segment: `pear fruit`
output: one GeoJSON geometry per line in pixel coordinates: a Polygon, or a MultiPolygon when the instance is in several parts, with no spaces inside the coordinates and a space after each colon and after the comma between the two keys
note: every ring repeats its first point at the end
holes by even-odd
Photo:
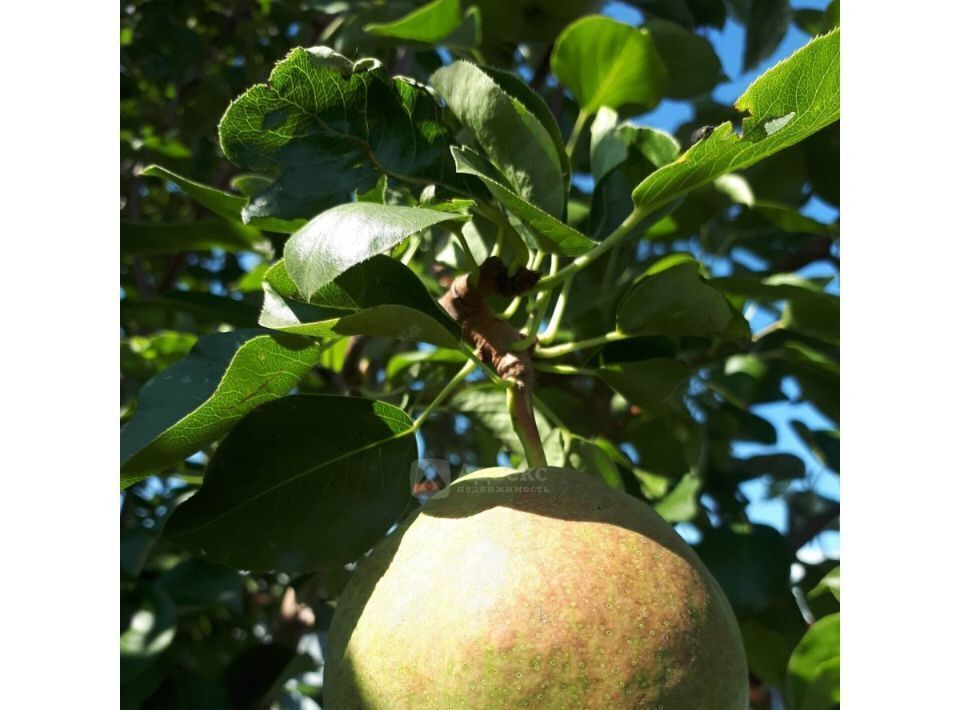
{"type": "Polygon", "coordinates": [[[587,474],[570,469],[544,468],[521,472],[500,468],[477,471],[462,477],[400,525],[364,559],[339,599],[329,634],[324,686],[325,707],[335,710],[373,708],[378,710],[476,708],[648,708],[662,710],[744,710],[749,700],[745,657],[736,620],[718,584],[679,535],[647,505],[587,474]]]}

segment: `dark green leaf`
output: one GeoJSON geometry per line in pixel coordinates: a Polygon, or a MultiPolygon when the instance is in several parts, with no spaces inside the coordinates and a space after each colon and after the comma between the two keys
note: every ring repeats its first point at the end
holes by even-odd
{"type": "Polygon", "coordinates": [[[803,479],[806,471],[806,467],[801,459],[791,454],[782,453],[758,455],[744,459],[731,459],[726,474],[740,480],[746,480],[766,476],[779,480],[803,479]]]}
{"type": "Polygon", "coordinates": [[[738,617],[749,616],[763,611],[768,608],[779,594],[787,589],[792,559],[786,540],[772,526],[754,525],[749,531],[718,528],[708,530],[696,550],[722,587],[738,617]]]}
{"type": "Polygon", "coordinates": [[[812,403],[829,419],[838,422],[840,411],[839,391],[840,385],[839,364],[834,360],[808,346],[795,342],[790,342],[778,352],[785,364],[785,373],[794,377],[803,391],[803,396],[812,403]]]}
{"type": "Polygon", "coordinates": [[[791,10],[789,0],[740,0],[745,6],[746,39],[743,58],[743,70],[747,72],[775,51],[786,34],[791,18],[791,10]]]}
{"type": "Polygon", "coordinates": [[[168,648],[172,642],[177,630],[177,623],[175,606],[167,593],[156,585],[145,584],[129,595],[124,595],[121,600],[121,620],[120,653],[121,676],[127,681],[138,675],[151,665],[158,655],[168,648]]]}
{"type": "Polygon", "coordinates": [[[840,430],[812,430],[803,422],[794,419],[791,423],[792,428],[803,441],[808,445],[819,460],[830,469],[838,473],[840,472],[840,430]]]}
{"type": "Polygon", "coordinates": [[[443,184],[452,175],[446,132],[441,122],[440,109],[424,87],[402,78],[391,79],[377,59],[364,59],[354,62],[326,47],[296,48],[274,68],[268,85],[255,85],[231,104],[220,124],[220,142],[227,157],[244,169],[268,173],[277,178],[271,187],[255,196],[244,210],[245,216],[311,217],[328,207],[347,202],[354,191],[366,192],[383,173],[402,181],[443,184]]]}
{"type": "Polygon", "coordinates": [[[667,69],[667,79],[664,94],[667,98],[682,99],[690,99],[710,92],[714,86],[725,78],[721,64],[710,41],[672,22],[654,18],[647,18],[644,26],[649,31],[655,46],[667,69]]]}
{"type": "Polygon", "coordinates": [[[617,109],[623,107],[627,112],[636,113],[652,108],[661,100],[667,83],[667,69],[657,50],[651,34],[646,29],[638,29],[603,16],[594,15],[583,18],[569,25],[557,39],[551,57],[551,69],[561,84],[570,90],[584,114],[593,114],[602,106],[617,109]]]}
{"type": "Polygon", "coordinates": [[[484,183],[496,199],[533,231],[541,248],[550,253],[556,253],[566,256],[576,256],[584,253],[596,246],[596,242],[525,200],[510,188],[505,178],[483,157],[467,148],[453,148],[452,150],[458,172],[476,176],[484,183]]]}
{"type": "Polygon", "coordinates": [[[320,347],[308,339],[291,335],[271,334],[262,330],[242,330],[203,337],[187,357],[150,380],[142,389],[135,416],[121,429],[121,485],[125,487],[153,473],[159,473],[221,437],[238,419],[261,403],[283,395],[291,390],[316,362],[320,347]]]}
{"type": "Polygon", "coordinates": [[[777,435],[776,428],[767,420],[746,409],[726,403],[710,405],[707,425],[711,436],[726,440],[744,441],[772,445],[777,443],[777,435]]]}
{"type": "Polygon", "coordinates": [[[749,328],[740,313],[734,310],[721,293],[701,277],[699,263],[682,255],[674,255],[657,263],[630,288],[618,307],[617,318],[618,326],[623,332],[640,335],[696,336],[711,337],[730,335],[737,337],[749,337],[749,328]]]}
{"type": "Polygon", "coordinates": [[[411,421],[401,410],[385,403],[357,398],[311,395],[295,395],[262,405],[242,420],[216,450],[200,490],[174,512],[163,533],[170,541],[210,560],[241,569],[299,572],[349,563],[359,558],[402,514],[410,500],[409,471],[418,454],[411,421]]]}
{"type": "Polygon", "coordinates": [[[241,587],[243,578],[237,571],[197,559],[187,559],[161,574],[156,582],[157,586],[165,590],[179,607],[199,607],[222,606],[236,613],[242,613],[241,587]]]}
{"type": "Polygon", "coordinates": [[[690,375],[689,369],[682,363],[676,360],[661,358],[640,361],[608,364],[598,369],[596,374],[631,403],[646,411],[655,411],[670,400],[682,394],[690,375]]]}
{"type": "Polygon", "coordinates": [[[739,136],[729,121],[717,126],[708,137],[698,142],[676,161],[654,172],[634,190],[633,201],[644,213],[648,213],[686,193],[727,173],[744,168],[800,141],[839,118],[839,49],[840,35],[838,30],[825,36],[816,38],[757,79],[736,102],[736,109],[750,115],[743,120],[743,137],[739,136]]]}
{"type": "Polygon", "coordinates": [[[231,660],[224,670],[221,680],[229,695],[231,707],[246,710],[258,708],[270,707],[286,681],[291,677],[312,669],[314,665],[309,657],[297,653],[296,649],[280,643],[273,642],[264,644],[260,643],[250,646],[231,660]]]}
{"type": "Polygon", "coordinates": [[[363,334],[426,342],[443,347],[457,348],[461,329],[437,304],[414,273],[401,263],[387,256],[377,255],[345,271],[315,293],[309,305],[296,302],[300,298],[296,288],[286,271],[283,259],[272,267],[264,278],[264,304],[259,323],[267,328],[317,337],[363,334]]]}
{"type": "Polygon", "coordinates": [[[204,220],[177,224],[152,224],[121,221],[120,254],[154,255],[159,254],[172,254],[185,251],[208,251],[212,249],[221,249],[228,252],[255,251],[269,256],[272,251],[271,245],[257,229],[232,222],[217,220],[204,220]]]}
{"type": "Polygon", "coordinates": [[[380,254],[398,245],[408,236],[434,225],[448,221],[465,221],[468,216],[415,207],[384,205],[368,202],[358,202],[339,205],[322,213],[310,221],[287,241],[284,250],[286,269],[302,296],[309,300],[322,288],[351,267],[375,255],[380,254]]]}
{"type": "Polygon", "coordinates": [[[688,473],[699,457],[699,440],[693,437],[691,427],[692,421],[677,420],[671,417],[664,416],[645,420],[639,417],[633,417],[624,429],[625,439],[635,446],[640,457],[640,464],[643,469],[672,478],[678,478],[688,473]]]}

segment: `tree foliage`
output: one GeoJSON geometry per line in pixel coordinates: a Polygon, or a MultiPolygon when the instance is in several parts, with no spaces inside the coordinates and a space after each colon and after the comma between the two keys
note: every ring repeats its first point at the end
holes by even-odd
{"type": "Polygon", "coordinates": [[[747,651],[754,707],[829,708],[839,705],[839,563],[796,554],[838,524],[839,504],[816,484],[839,476],[839,218],[839,2],[820,10],[792,10],[786,1],[633,0],[643,17],[637,27],[601,14],[602,2],[376,1],[333,2],[132,0],[121,7],[121,665],[123,707],[322,707],[322,649],[333,606],[356,561],[417,503],[410,490],[417,460],[444,461],[455,473],[477,467],[547,463],[577,467],[648,503],[685,532],[732,602],[747,651]],[[507,287],[486,295],[529,358],[532,407],[541,453],[512,424],[514,386],[495,359],[481,357],[442,297],[458,274],[477,280],[492,256],[502,261],[507,287]],[[790,26],[811,36],[805,45],[763,72],[729,105],[715,97],[727,78],[711,41],[726,22],[744,26],[743,67],[770,64],[790,26]],[[693,120],[671,132],[648,124],[648,113],[668,99],[687,101],[693,120]],[[784,523],[776,528],[755,519],[756,504],[782,506],[784,523]]]}

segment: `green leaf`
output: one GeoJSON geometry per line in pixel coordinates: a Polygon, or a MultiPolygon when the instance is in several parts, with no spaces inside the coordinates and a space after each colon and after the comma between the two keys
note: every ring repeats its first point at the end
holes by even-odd
{"type": "Polygon", "coordinates": [[[617,315],[618,326],[623,332],[638,335],[657,335],[714,337],[728,334],[740,337],[749,337],[749,329],[741,314],[734,309],[719,291],[701,277],[699,263],[691,259],[678,260],[675,255],[661,261],[634,283],[619,305],[617,315]],[[664,264],[668,268],[659,269],[660,264],[664,264]]]}
{"type": "Polygon", "coordinates": [[[632,469],[629,460],[608,440],[601,438],[589,440],[575,435],[571,444],[565,464],[585,472],[604,481],[609,486],[618,490],[624,490],[624,485],[619,471],[618,464],[632,469]]]}
{"type": "MultiPolygon", "coordinates": [[[[591,126],[591,171],[596,182],[590,205],[590,234],[603,239],[621,224],[634,209],[631,195],[633,188],[656,169],[675,160],[681,148],[672,135],[652,128],[622,123],[617,126],[617,113],[610,109],[601,108],[591,126]]],[[[640,233],[647,225],[645,220],[634,229],[640,233]]]]}
{"type": "Polygon", "coordinates": [[[155,584],[166,591],[179,607],[203,607],[222,606],[238,614],[242,613],[241,589],[243,578],[236,570],[208,563],[198,559],[187,559],[161,574],[155,584]]]}
{"type": "Polygon", "coordinates": [[[720,61],[715,52],[712,44],[707,39],[672,22],[654,18],[648,18],[644,25],[652,37],[655,47],[667,69],[667,79],[664,94],[667,98],[680,99],[690,99],[710,92],[714,86],[725,78],[720,61]]]}
{"type": "Polygon", "coordinates": [[[784,328],[809,336],[830,344],[840,345],[840,298],[826,294],[820,294],[821,298],[799,298],[789,301],[785,307],[781,321],[784,328]]]}
{"type": "Polygon", "coordinates": [[[284,250],[286,269],[302,296],[309,300],[322,288],[351,267],[375,255],[380,254],[398,245],[407,237],[428,227],[447,221],[466,221],[468,216],[415,207],[384,205],[368,202],[358,202],[339,205],[322,213],[310,221],[287,241],[284,250]]]}
{"type": "Polygon", "coordinates": [[[121,254],[153,255],[162,254],[173,254],[186,251],[205,251],[220,249],[229,252],[255,251],[268,256],[272,251],[271,243],[257,229],[239,224],[220,220],[202,220],[178,224],[156,224],[121,221],[120,246],[121,254]]]}
{"type": "Polygon", "coordinates": [[[565,143],[554,115],[544,99],[525,81],[514,73],[486,66],[482,69],[508,94],[515,100],[520,102],[539,122],[547,131],[553,143],[555,152],[559,160],[566,190],[569,186],[572,170],[571,163],[566,151],[565,143]]]}
{"type": "Polygon", "coordinates": [[[392,22],[384,23],[372,23],[365,26],[364,30],[376,35],[432,44],[438,42],[458,28],[461,22],[460,0],[435,0],[424,5],[392,22]]]}
{"type": "Polygon", "coordinates": [[[593,114],[602,106],[617,109],[623,107],[628,113],[639,113],[654,107],[661,99],[667,84],[668,72],[650,33],[599,15],[582,18],[568,26],[557,39],[551,57],[551,67],[554,74],[563,86],[569,89],[584,113],[593,114]]]}
{"type": "Polygon", "coordinates": [[[802,421],[794,420],[790,422],[791,426],[796,433],[810,448],[819,460],[830,469],[838,473],[840,472],[840,430],[812,430],[802,421]]]}
{"type": "Polygon", "coordinates": [[[605,364],[595,372],[606,383],[630,402],[647,411],[654,411],[684,392],[690,373],[686,365],[676,360],[664,358],[655,358],[641,361],[605,364]]]}
{"type": "MultiPolygon", "coordinates": [[[[160,178],[175,184],[199,204],[223,218],[236,223],[245,223],[242,212],[246,203],[246,199],[191,180],[157,165],[151,165],[141,170],[141,175],[160,178]]],[[[282,233],[292,233],[302,226],[304,220],[285,220],[267,217],[255,217],[248,221],[250,226],[267,231],[282,233]]]]}
{"type": "Polygon", "coordinates": [[[592,175],[598,183],[613,170],[633,157],[647,162],[648,173],[675,160],[680,153],[680,145],[672,135],[651,127],[633,125],[629,123],[618,123],[618,114],[611,109],[601,108],[591,126],[590,162],[592,175]]]}
{"type": "Polygon", "coordinates": [[[739,0],[748,6],[745,19],[746,29],[746,38],[743,59],[743,71],[748,71],[775,51],[786,34],[791,18],[791,10],[789,0],[739,0]]]}
{"type": "Polygon", "coordinates": [[[709,529],[696,549],[698,554],[713,574],[725,592],[738,618],[757,614],[770,607],[781,592],[788,589],[792,557],[785,538],[773,528],[765,525],[755,525],[749,530],[735,530],[727,527],[709,529]]]}
{"type": "Polygon", "coordinates": [[[302,572],[356,561],[400,518],[410,501],[409,468],[418,456],[411,420],[399,409],[386,403],[357,398],[316,395],[295,395],[264,404],[246,416],[222,442],[209,465],[202,488],[174,512],[163,533],[173,543],[210,560],[240,569],[302,572]]]}
{"type": "Polygon", "coordinates": [[[632,417],[624,428],[624,436],[627,441],[635,446],[640,457],[639,464],[644,470],[674,479],[681,477],[690,471],[700,457],[700,443],[691,430],[696,426],[695,422],[687,417],[681,418],[663,416],[655,418],[632,417]]]}
{"type": "Polygon", "coordinates": [[[800,710],[827,710],[839,707],[840,695],[840,614],[836,613],[820,619],[811,626],[794,651],[788,663],[787,696],[791,707],[800,710]]]}
{"type": "Polygon", "coordinates": [[[444,347],[457,348],[460,337],[460,327],[438,305],[415,274],[401,263],[387,256],[377,255],[347,270],[317,292],[308,304],[298,303],[299,294],[282,260],[270,268],[264,279],[264,304],[259,323],[271,329],[317,337],[363,334],[425,342],[444,347]]]}
{"type": "Polygon", "coordinates": [[[657,170],[635,188],[632,201],[646,214],[669,203],[682,195],[727,173],[747,167],[803,139],[837,120],[840,114],[839,51],[840,35],[838,30],[815,39],[758,78],[735,103],[737,110],[750,115],[743,120],[743,137],[738,136],[729,120],[717,126],[709,136],[694,145],[674,162],[657,170]]]}
{"type": "Polygon", "coordinates": [[[187,313],[205,321],[210,321],[216,324],[225,323],[240,328],[256,327],[257,318],[257,308],[249,302],[207,292],[171,290],[158,297],[141,301],[121,301],[121,312],[127,309],[137,312],[160,311],[171,315],[187,313]]]}
{"type": "Polygon", "coordinates": [[[827,573],[810,593],[810,596],[816,596],[820,594],[831,594],[839,603],[840,599],[840,567],[838,564],[834,569],[827,573]]]}
{"type": "Polygon", "coordinates": [[[510,188],[505,178],[487,161],[483,157],[467,148],[451,148],[458,172],[475,176],[483,182],[498,201],[533,231],[541,248],[550,253],[557,253],[564,256],[576,256],[584,253],[596,246],[596,242],[525,200],[510,188]]]}
{"type": "Polygon", "coordinates": [[[464,61],[458,61],[440,69],[432,75],[431,82],[456,117],[473,135],[477,143],[507,180],[508,184],[517,195],[555,217],[562,217],[565,198],[565,182],[559,157],[553,138],[537,117],[521,102],[506,92],[484,69],[464,61]]]}
{"type": "Polygon", "coordinates": [[[732,459],[729,463],[724,465],[724,474],[741,481],[767,476],[777,480],[793,480],[802,479],[806,472],[806,467],[801,459],[791,454],[782,453],[756,455],[745,459],[732,459]]]}
{"type": "Polygon", "coordinates": [[[121,429],[121,486],[126,487],[148,475],[161,472],[224,435],[237,420],[260,404],[288,393],[316,362],[320,347],[308,339],[291,335],[273,334],[257,329],[214,334],[202,338],[187,357],[150,380],[142,389],[135,416],[121,429]]]}
{"type": "Polygon", "coordinates": [[[135,335],[120,339],[120,360],[121,370],[125,376],[144,381],[186,356],[197,341],[197,336],[191,333],[184,333],[172,331],[159,331],[147,336],[135,335]]]}
{"type": "Polygon", "coordinates": [[[225,155],[243,169],[267,173],[277,178],[269,188],[253,197],[244,210],[245,217],[273,216],[287,218],[310,217],[327,208],[350,201],[353,192],[367,192],[383,173],[402,182],[445,184],[454,175],[447,150],[448,139],[436,101],[423,86],[402,78],[391,79],[379,61],[367,58],[354,62],[326,47],[296,48],[272,70],[269,83],[254,86],[232,103],[220,123],[220,140],[225,155]]]}
{"type": "Polygon", "coordinates": [[[702,480],[691,472],[684,475],[674,488],[653,507],[667,521],[673,523],[689,521],[695,518],[699,510],[699,494],[702,487],[702,480]]]}
{"type": "Polygon", "coordinates": [[[821,413],[834,422],[838,422],[840,413],[840,375],[838,362],[812,348],[797,342],[788,342],[777,353],[785,364],[785,373],[794,377],[803,391],[803,397],[815,406],[821,413]]]}

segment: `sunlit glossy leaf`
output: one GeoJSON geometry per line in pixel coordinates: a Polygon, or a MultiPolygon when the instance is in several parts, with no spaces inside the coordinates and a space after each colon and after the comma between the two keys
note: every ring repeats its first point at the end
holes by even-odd
{"type": "Polygon", "coordinates": [[[383,253],[397,245],[410,235],[445,221],[465,221],[468,216],[415,207],[384,205],[368,202],[358,202],[339,205],[322,213],[310,221],[287,241],[284,250],[285,268],[302,296],[309,300],[322,288],[351,267],[375,255],[383,253]]]}
{"type": "MultiPolygon", "coordinates": [[[[633,188],[656,169],[673,161],[679,153],[680,146],[670,134],[652,128],[624,123],[617,124],[617,114],[610,109],[601,108],[591,126],[590,160],[592,173],[596,183],[591,200],[589,220],[589,233],[602,239],[622,224],[634,208],[631,196],[633,188]]],[[[650,226],[646,220],[635,228],[638,233],[650,226]]],[[[658,215],[650,220],[661,219],[658,215]]]]}
{"type": "Polygon", "coordinates": [[[703,484],[699,477],[688,473],[681,478],[674,488],[655,504],[654,508],[663,518],[672,523],[688,521],[696,517],[699,510],[699,494],[703,484]]]}
{"type": "Polygon", "coordinates": [[[308,304],[303,303],[292,280],[286,272],[284,261],[277,262],[267,273],[264,280],[264,304],[259,323],[270,329],[319,337],[364,334],[425,342],[444,347],[455,348],[459,342],[460,328],[432,298],[418,277],[404,265],[386,256],[378,255],[352,267],[315,293],[308,304]]]}
{"type": "Polygon", "coordinates": [[[390,404],[359,398],[312,395],[295,395],[262,405],[243,419],[217,449],[199,491],[176,510],[163,532],[168,540],[212,561],[242,569],[299,572],[356,561],[402,514],[410,501],[409,465],[417,460],[417,448],[409,417],[390,404]]]}
{"type": "Polygon", "coordinates": [[[382,36],[427,43],[434,43],[441,40],[459,27],[461,22],[460,0],[433,0],[398,19],[388,23],[374,23],[364,26],[367,32],[382,36]]]}
{"type": "Polygon", "coordinates": [[[242,330],[210,335],[202,338],[188,356],[152,379],[142,388],[134,417],[121,429],[121,485],[125,487],[153,473],[159,473],[224,435],[238,419],[261,403],[287,394],[316,362],[320,347],[308,339],[292,335],[274,334],[261,330],[242,330]]]}
{"type": "Polygon", "coordinates": [[[644,29],[638,29],[603,16],[594,15],[583,18],[571,24],[557,39],[551,57],[551,67],[554,74],[563,86],[570,90],[583,112],[593,115],[602,105],[615,109],[621,108],[634,113],[651,108],[659,102],[667,85],[667,69],[649,32],[644,29]]]}
{"type": "Polygon", "coordinates": [[[522,103],[510,95],[482,68],[464,61],[459,61],[442,68],[433,74],[431,82],[460,122],[470,131],[477,143],[507,180],[507,184],[522,198],[555,217],[563,216],[565,187],[562,169],[556,146],[550,134],[537,117],[522,103]]]}
{"type": "Polygon", "coordinates": [[[647,213],[724,174],[747,167],[803,139],[837,120],[840,114],[839,46],[841,33],[837,31],[815,39],[757,79],[735,103],[736,109],[750,115],[743,120],[743,136],[738,135],[729,121],[717,126],[708,137],[698,142],[675,162],[661,168],[645,179],[633,192],[633,199],[638,208],[647,213]]]}
{"type": "Polygon", "coordinates": [[[458,172],[476,176],[484,183],[496,199],[533,231],[541,248],[548,252],[569,256],[576,256],[584,253],[596,246],[596,242],[532,204],[526,201],[509,187],[505,177],[480,155],[467,148],[452,148],[458,172]]]}
{"type": "Polygon", "coordinates": [[[812,625],[793,652],[788,665],[787,693],[791,707],[800,710],[831,710],[839,707],[840,699],[840,615],[838,613],[820,619],[812,625]]]}
{"type": "Polygon", "coordinates": [[[567,154],[564,141],[555,116],[540,94],[533,90],[529,84],[516,74],[489,66],[484,66],[483,70],[508,94],[523,105],[529,113],[533,115],[547,131],[553,143],[555,151],[558,157],[565,184],[569,188],[571,169],[570,159],[567,154]]]}

